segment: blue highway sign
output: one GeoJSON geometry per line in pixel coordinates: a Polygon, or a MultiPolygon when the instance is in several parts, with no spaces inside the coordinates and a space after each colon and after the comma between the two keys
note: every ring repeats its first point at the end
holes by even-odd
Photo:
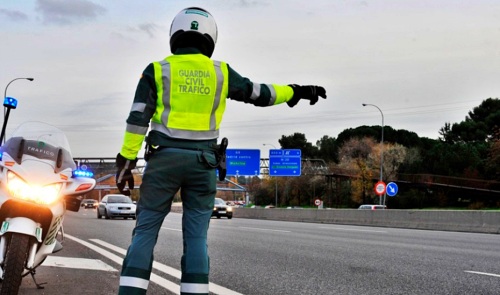
{"type": "Polygon", "coordinates": [[[398,188],[397,184],[393,182],[389,182],[387,185],[386,189],[386,193],[387,195],[392,197],[396,195],[398,191],[398,188]]]}
{"type": "Polygon", "coordinates": [[[269,176],[301,176],[301,149],[271,149],[269,152],[269,176]]]}
{"type": "Polygon", "coordinates": [[[254,176],[260,174],[260,150],[256,149],[226,149],[227,169],[227,176],[254,176]]]}

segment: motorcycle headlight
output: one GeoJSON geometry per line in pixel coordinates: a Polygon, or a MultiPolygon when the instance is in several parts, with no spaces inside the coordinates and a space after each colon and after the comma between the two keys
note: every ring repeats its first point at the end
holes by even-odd
{"type": "Polygon", "coordinates": [[[12,197],[31,202],[39,204],[46,205],[54,203],[60,196],[60,192],[62,187],[62,183],[57,183],[44,186],[33,186],[27,183],[21,178],[14,173],[9,171],[8,174],[8,180],[7,187],[12,197]]]}

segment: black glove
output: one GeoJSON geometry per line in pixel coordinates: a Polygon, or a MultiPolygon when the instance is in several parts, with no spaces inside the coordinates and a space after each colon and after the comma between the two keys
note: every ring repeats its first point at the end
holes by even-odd
{"type": "Polygon", "coordinates": [[[310,100],[310,105],[314,105],[319,99],[319,97],[326,98],[326,91],[323,87],[310,85],[302,86],[294,84],[288,85],[293,88],[294,96],[287,103],[289,107],[293,107],[297,104],[300,99],[305,99],[310,100]]]}
{"type": "Polygon", "coordinates": [[[116,159],[116,165],[117,169],[116,178],[116,184],[118,189],[121,193],[125,195],[130,196],[130,192],[134,187],[134,179],[131,170],[135,168],[137,162],[137,158],[133,160],[129,160],[125,158],[118,152],[116,159]],[[128,184],[128,188],[125,188],[126,184],[128,184]]]}

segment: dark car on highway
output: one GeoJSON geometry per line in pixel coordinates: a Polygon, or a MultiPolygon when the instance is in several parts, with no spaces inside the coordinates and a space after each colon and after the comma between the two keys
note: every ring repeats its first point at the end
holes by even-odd
{"type": "Polygon", "coordinates": [[[81,203],[81,207],[84,207],[85,209],[90,208],[92,209],[97,208],[98,204],[98,201],[93,199],[84,199],[81,203]]]}
{"type": "Polygon", "coordinates": [[[233,215],[232,208],[232,207],[227,205],[225,201],[220,198],[215,198],[214,207],[213,211],[211,216],[216,216],[217,218],[226,217],[229,219],[231,219],[233,215]]]}

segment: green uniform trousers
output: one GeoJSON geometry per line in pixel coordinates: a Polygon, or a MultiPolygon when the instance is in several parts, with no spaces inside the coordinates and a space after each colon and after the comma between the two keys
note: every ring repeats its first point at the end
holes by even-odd
{"type": "Polygon", "coordinates": [[[132,241],[122,265],[120,280],[119,295],[146,294],[152,268],[154,248],[164,219],[170,211],[174,195],[180,190],[183,207],[182,227],[183,237],[183,255],[181,259],[181,294],[209,294],[208,288],[209,260],[207,249],[207,233],[214,204],[214,199],[216,192],[216,172],[214,168],[209,168],[203,158],[205,157],[210,163],[215,164],[216,160],[213,152],[174,148],[163,148],[155,153],[148,161],[143,177],[143,181],[140,188],[140,198],[138,202],[136,225],[132,234],[132,241]]]}

